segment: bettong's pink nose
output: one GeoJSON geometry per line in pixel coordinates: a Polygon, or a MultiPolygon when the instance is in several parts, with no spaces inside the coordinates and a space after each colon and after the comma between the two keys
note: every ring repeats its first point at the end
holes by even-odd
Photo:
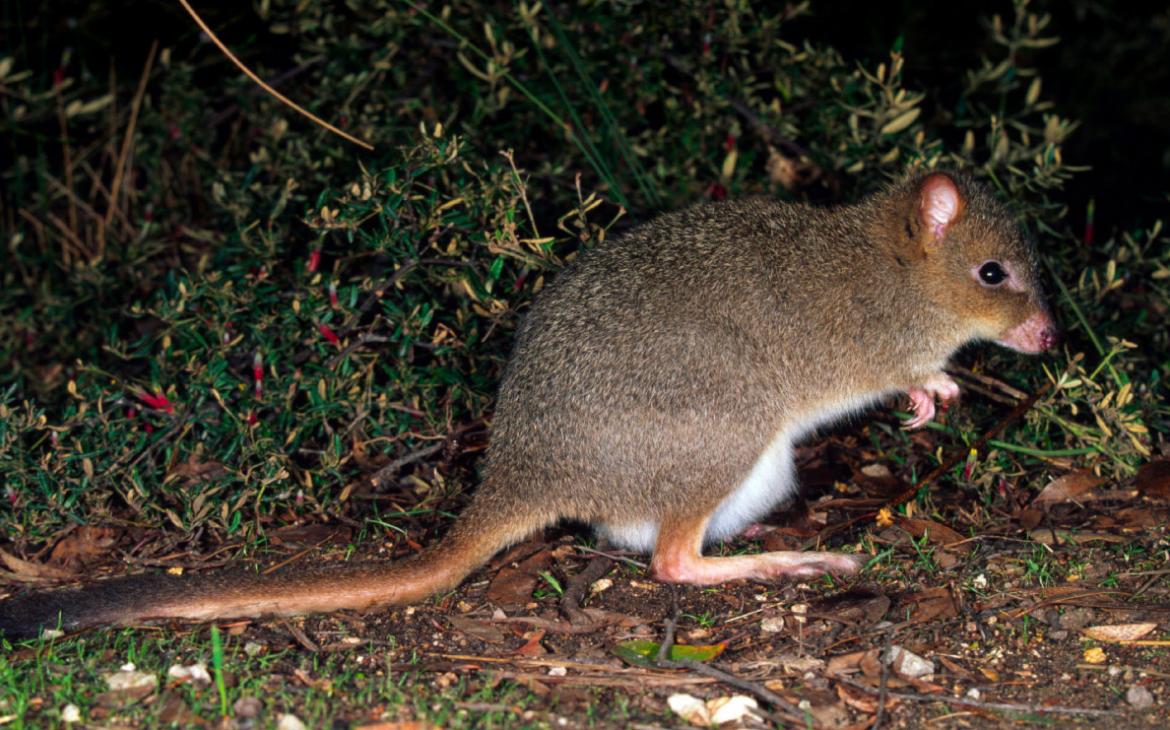
{"type": "Polygon", "coordinates": [[[1038,311],[1026,320],[1009,331],[999,342],[1004,345],[1021,352],[1034,354],[1046,351],[1056,346],[1060,340],[1060,331],[1048,313],[1044,311],[1038,311]]]}
{"type": "Polygon", "coordinates": [[[1054,348],[1060,343],[1061,337],[1061,332],[1054,323],[1049,320],[1049,324],[1041,330],[1038,336],[1041,351],[1045,351],[1054,348]]]}

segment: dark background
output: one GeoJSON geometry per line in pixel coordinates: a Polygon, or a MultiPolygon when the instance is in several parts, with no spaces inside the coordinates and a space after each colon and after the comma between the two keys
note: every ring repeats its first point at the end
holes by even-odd
{"type": "MultiPolygon", "coordinates": [[[[1170,4],[1162,2],[1055,1],[1031,3],[1030,7],[1052,14],[1051,31],[1062,39],[1056,47],[1036,53],[1032,60],[1039,66],[1045,84],[1044,93],[1055,100],[1055,113],[1081,121],[1081,126],[1064,147],[1067,162],[1092,166],[1092,171],[1076,176],[1066,188],[1072,222],[1080,223],[1088,199],[1095,199],[1098,231],[1142,223],[1165,213],[1170,181],[1170,4]]],[[[977,20],[997,9],[1007,17],[1011,4],[969,2],[923,3],[910,0],[876,3],[857,3],[846,0],[819,0],[813,4],[814,17],[801,21],[813,37],[829,39],[849,58],[880,58],[901,34],[907,63],[906,78],[925,87],[951,88],[957,96],[962,79],[954,77],[978,54],[987,32],[977,20]]]]}
{"type": "MultiPolygon", "coordinates": [[[[1029,7],[1052,15],[1050,30],[1062,40],[1056,47],[1036,52],[1031,60],[1042,72],[1045,96],[1055,101],[1055,113],[1081,121],[1081,126],[1064,148],[1068,163],[1093,167],[1066,186],[1071,224],[1081,225],[1088,200],[1095,199],[1097,231],[1104,235],[1120,226],[1142,225],[1164,212],[1170,187],[1170,4],[1161,1],[1099,2],[1091,0],[1038,0],[1029,7]]],[[[988,36],[980,21],[997,12],[1010,18],[1010,2],[918,2],[913,0],[861,3],[850,0],[815,0],[811,15],[786,26],[786,37],[832,44],[852,61],[883,59],[900,37],[907,62],[906,78],[911,87],[938,89],[957,98],[962,86],[961,70],[973,66],[988,36]]],[[[132,20],[126,17],[127,6],[106,3],[5,1],[0,48],[37,72],[50,76],[67,52],[76,64],[112,58],[118,73],[135,79],[152,40],[160,39],[163,45],[188,46],[201,41],[192,21],[177,3],[135,3],[132,20]]],[[[231,47],[248,49],[249,59],[277,69],[289,65],[290,51],[278,35],[272,35],[248,5],[203,2],[197,9],[231,47]]],[[[207,83],[219,85],[226,70],[218,53],[207,43],[207,83]]],[[[935,108],[945,109],[954,99],[935,99],[935,108]]],[[[0,142],[0,152],[20,141],[0,142]]],[[[94,73],[107,74],[107,68],[93,68],[94,73]]]]}

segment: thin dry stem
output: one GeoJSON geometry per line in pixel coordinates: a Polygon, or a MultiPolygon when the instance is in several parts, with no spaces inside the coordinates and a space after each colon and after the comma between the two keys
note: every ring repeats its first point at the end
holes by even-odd
{"type": "Polygon", "coordinates": [[[186,0],[178,0],[200,28],[226,57],[251,80],[276,99],[287,106],[320,126],[350,142],[369,151],[374,151],[374,146],[347,133],[313,114],[286,97],[261,79],[235,56],[207,25],[186,0]]]}

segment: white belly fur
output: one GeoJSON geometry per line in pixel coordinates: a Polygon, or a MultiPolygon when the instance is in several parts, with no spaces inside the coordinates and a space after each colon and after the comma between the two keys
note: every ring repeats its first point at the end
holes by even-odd
{"type": "MultiPolygon", "coordinates": [[[[726,540],[740,533],[748,526],[794,495],[798,488],[792,453],[793,444],[819,426],[861,411],[887,393],[882,392],[826,408],[804,419],[794,428],[780,431],[759,456],[748,475],[716,508],[710,520],[704,538],[704,544],[726,540]]],[[[598,534],[620,548],[645,553],[652,553],[659,527],[658,523],[647,520],[620,524],[607,523],[595,525],[598,534]]]]}
{"type": "MultiPolygon", "coordinates": [[[[722,501],[713,514],[704,537],[704,545],[725,540],[738,534],[755,520],[767,514],[771,509],[796,491],[796,483],[792,460],[792,441],[783,431],[769,444],[753,466],[747,477],[722,501]]],[[[658,523],[647,520],[620,524],[608,523],[596,525],[597,532],[615,545],[628,550],[646,553],[652,552],[659,529],[658,523]]]]}
{"type": "Polygon", "coordinates": [[[737,535],[753,522],[765,515],[778,505],[796,493],[797,485],[792,453],[792,440],[787,432],[780,432],[758,458],[748,475],[718,506],[710,519],[704,538],[704,544],[726,540],[737,535]]]}

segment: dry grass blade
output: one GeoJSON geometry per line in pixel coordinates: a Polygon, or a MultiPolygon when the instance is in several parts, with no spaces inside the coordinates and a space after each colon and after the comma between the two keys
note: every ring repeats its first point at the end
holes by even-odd
{"type": "Polygon", "coordinates": [[[118,207],[119,199],[132,146],[142,102],[158,50],[158,44],[156,40],[151,46],[132,103],[130,112],[118,158],[114,168],[114,173],[110,188],[108,205],[102,226],[98,228],[97,249],[94,253],[94,259],[100,259],[105,253],[105,229],[109,226],[118,207]]]}
{"type": "Polygon", "coordinates": [[[225,56],[250,79],[265,91],[279,101],[316,124],[352,143],[369,151],[374,151],[374,146],[340,129],[310,112],[286,97],[261,79],[235,56],[202,19],[186,0],[179,0],[180,3],[201,29],[225,56]]]}

